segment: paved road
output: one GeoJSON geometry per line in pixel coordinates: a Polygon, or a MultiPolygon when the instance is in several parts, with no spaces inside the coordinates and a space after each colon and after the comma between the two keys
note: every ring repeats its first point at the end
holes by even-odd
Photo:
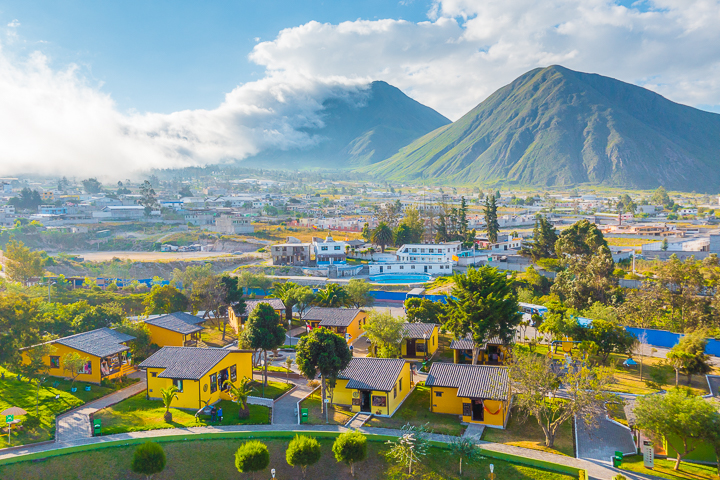
{"type": "Polygon", "coordinates": [[[276,425],[298,426],[297,406],[297,402],[309,394],[313,389],[307,386],[307,380],[301,379],[292,381],[297,385],[291,392],[280,399],[274,402],[272,416],[272,423],[276,425]]]}
{"type": "Polygon", "coordinates": [[[577,447],[577,457],[581,459],[596,460],[609,463],[615,451],[619,451],[625,454],[631,454],[635,453],[636,449],[630,430],[625,427],[606,418],[599,419],[597,428],[589,428],[582,419],[577,419],[576,423],[577,447]]]}

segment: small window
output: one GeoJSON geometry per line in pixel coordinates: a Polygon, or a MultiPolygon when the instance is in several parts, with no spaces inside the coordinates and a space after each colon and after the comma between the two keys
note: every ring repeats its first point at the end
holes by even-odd
{"type": "Polygon", "coordinates": [[[173,384],[178,390],[181,394],[183,391],[183,380],[181,379],[173,379],[173,384]]]}
{"type": "Polygon", "coordinates": [[[57,369],[61,368],[60,367],[60,357],[58,356],[51,356],[49,357],[50,363],[50,368],[57,369]]]}
{"type": "Polygon", "coordinates": [[[436,337],[432,336],[432,344],[434,347],[435,343],[435,338],[436,337]]]}
{"type": "Polygon", "coordinates": [[[415,265],[411,265],[411,269],[415,269],[415,265]]]}
{"type": "Polygon", "coordinates": [[[217,373],[216,375],[215,373],[210,375],[210,389],[211,393],[212,393],[216,392],[218,388],[217,383],[217,373]]]}
{"type": "Polygon", "coordinates": [[[398,382],[399,389],[402,393],[402,379],[399,379],[399,384],[398,382]]]}
{"type": "Polygon", "coordinates": [[[404,266],[400,265],[402,266],[398,267],[402,270],[403,268],[404,270],[404,266]]]}
{"type": "Polygon", "coordinates": [[[438,391],[436,391],[435,394],[436,397],[442,397],[443,393],[444,392],[438,391]]]}
{"type": "Polygon", "coordinates": [[[232,383],[236,382],[237,378],[237,365],[231,365],[229,369],[230,375],[230,379],[232,383]]]}
{"type": "Polygon", "coordinates": [[[389,266],[388,265],[387,270],[391,270],[391,268],[393,267],[389,266]]]}
{"type": "Polygon", "coordinates": [[[340,246],[336,246],[335,245],[334,250],[341,250],[341,247],[340,246]]]}
{"type": "Polygon", "coordinates": [[[157,376],[157,372],[151,372],[151,377],[156,378],[157,376]]]}
{"type": "Polygon", "coordinates": [[[396,398],[397,396],[397,386],[394,386],[393,391],[393,398],[396,398]]]}

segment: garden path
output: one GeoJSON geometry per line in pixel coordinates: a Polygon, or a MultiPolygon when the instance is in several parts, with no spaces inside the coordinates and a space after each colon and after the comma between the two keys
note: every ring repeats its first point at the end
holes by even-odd
{"type": "Polygon", "coordinates": [[[297,412],[298,402],[308,395],[314,389],[307,385],[307,381],[305,378],[292,381],[297,385],[292,391],[274,402],[272,416],[272,423],[276,425],[292,425],[297,426],[298,422],[298,416],[297,412]]]}

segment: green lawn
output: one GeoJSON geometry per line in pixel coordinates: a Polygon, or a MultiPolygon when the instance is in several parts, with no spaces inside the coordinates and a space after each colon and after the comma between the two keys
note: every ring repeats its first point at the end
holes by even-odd
{"type": "MultiPolygon", "coordinates": [[[[301,404],[301,408],[308,408],[308,424],[319,425],[326,424],[325,419],[321,412],[321,403],[320,394],[318,393],[304,400],[301,404]]],[[[329,404],[328,419],[328,424],[337,425],[344,425],[354,416],[354,412],[345,407],[329,404]]]]}
{"type": "Polygon", "coordinates": [[[458,415],[454,415],[434,413],[429,411],[429,407],[431,403],[430,392],[430,388],[425,386],[421,381],[405,400],[401,407],[390,418],[378,417],[373,417],[370,421],[366,423],[366,426],[398,429],[408,423],[419,426],[428,423],[434,433],[444,434],[457,436],[462,435],[466,427],[460,424],[460,420],[458,415]]]}
{"type": "Polygon", "coordinates": [[[653,469],[648,469],[644,467],[643,458],[640,454],[627,457],[624,457],[622,464],[620,468],[624,470],[654,475],[658,477],[675,480],[678,479],[693,479],[697,480],[704,479],[718,479],[717,471],[717,467],[713,465],[706,465],[694,464],[686,462],[681,463],[679,471],[673,471],[675,461],[655,458],[653,469]]]}
{"type": "Polygon", "coordinates": [[[263,392],[262,379],[252,382],[251,386],[255,389],[251,395],[254,396],[264,398],[275,399],[281,396],[289,390],[293,388],[295,384],[282,382],[272,381],[268,380],[268,384],[264,388],[264,395],[263,392]]]}
{"type": "MultiPolygon", "coordinates": [[[[41,387],[39,395],[39,416],[42,424],[35,430],[23,430],[17,431],[13,426],[11,446],[47,441],[54,438],[55,426],[55,417],[64,412],[111,393],[115,388],[91,385],[91,390],[87,393],[84,388],[88,384],[80,382],[74,382],[78,390],[74,393],[70,393],[71,382],[59,378],[51,377],[41,387]],[[57,388],[53,387],[54,382],[58,383],[57,388]],[[54,398],[59,394],[59,400],[54,398]]],[[[0,411],[13,406],[21,407],[30,414],[35,416],[36,408],[36,386],[26,381],[18,382],[15,375],[0,367],[0,372],[5,373],[5,379],[0,381],[0,411]]],[[[0,430],[5,432],[0,438],[0,449],[8,446],[7,426],[3,415],[0,419],[0,430]]]]}
{"type": "MultiPolygon", "coordinates": [[[[145,479],[129,471],[134,447],[127,446],[77,453],[51,458],[40,462],[36,461],[0,467],[0,477],[4,480],[63,480],[67,479],[92,480],[145,479]]],[[[174,479],[205,480],[224,478],[248,479],[252,477],[238,473],[234,464],[234,453],[243,442],[239,440],[205,440],[166,443],[162,444],[167,457],[167,464],[164,472],[152,476],[154,480],[174,479]]],[[[458,464],[448,451],[434,447],[429,449],[427,457],[414,470],[412,478],[426,480],[440,480],[479,479],[488,478],[489,464],[494,464],[495,478],[519,480],[571,480],[571,476],[513,464],[495,459],[483,458],[464,466],[463,478],[458,476],[458,464]]],[[[368,459],[356,464],[354,479],[371,480],[400,480],[409,478],[404,468],[388,460],[386,456],[389,446],[381,442],[368,442],[368,459]]],[[[319,462],[307,468],[307,477],[316,480],[354,480],[347,465],[336,462],[331,450],[333,441],[329,439],[320,439],[322,456],[319,462]]],[[[270,451],[270,463],[268,468],[254,475],[255,479],[270,479],[270,468],[274,468],[278,479],[301,479],[300,469],[290,467],[285,460],[285,451],[289,441],[285,439],[264,440],[270,451]]]]}
{"type": "Polygon", "coordinates": [[[529,416],[525,422],[521,423],[518,417],[517,409],[513,408],[506,429],[485,428],[482,439],[491,442],[500,443],[569,456],[574,456],[574,441],[572,429],[572,421],[567,421],[560,426],[556,434],[553,448],[549,448],[545,446],[545,436],[535,417],[529,416]]]}
{"type": "Polygon", "coordinates": [[[210,423],[210,417],[200,417],[196,420],[193,411],[170,408],[174,418],[171,423],[165,423],[163,416],[166,408],[160,400],[147,400],[143,392],[95,414],[94,418],[102,421],[102,435],[148,430],[189,427],[211,425],[266,424],[270,423],[268,408],[263,406],[250,405],[250,418],[241,420],[238,416],[239,407],[234,402],[220,401],[217,405],[223,409],[223,422],[210,423]]]}

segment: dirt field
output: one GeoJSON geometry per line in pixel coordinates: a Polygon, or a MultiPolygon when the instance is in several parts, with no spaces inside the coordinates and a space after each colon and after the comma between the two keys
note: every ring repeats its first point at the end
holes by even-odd
{"type": "Polygon", "coordinates": [[[222,252],[143,252],[113,251],[101,252],[73,252],[73,255],[77,255],[81,257],[86,261],[98,262],[109,261],[114,258],[118,258],[123,260],[142,261],[184,261],[191,260],[212,259],[220,257],[241,257],[241,255],[235,255],[222,252]]]}

